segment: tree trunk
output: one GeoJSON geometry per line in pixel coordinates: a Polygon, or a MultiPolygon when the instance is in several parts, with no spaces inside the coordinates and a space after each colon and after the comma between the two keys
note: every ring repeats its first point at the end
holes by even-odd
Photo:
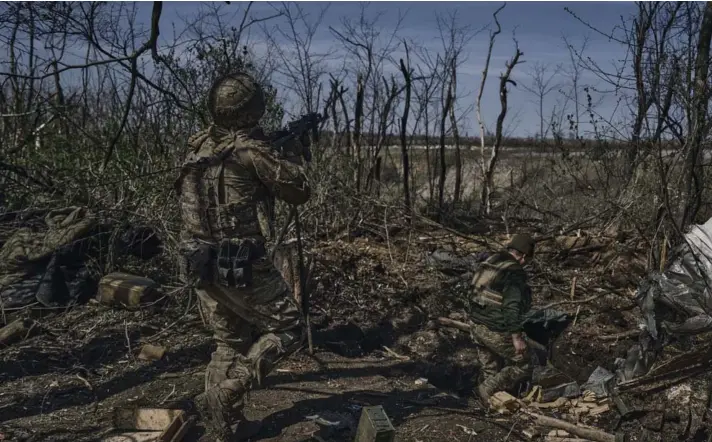
{"type": "Polygon", "coordinates": [[[361,186],[362,164],[361,139],[361,123],[363,111],[364,92],[363,77],[360,73],[357,78],[357,91],[355,108],[354,127],[354,132],[353,139],[354,145],[353,149],[356,155],[355,187],[358,192],[361,186]]]}
{"type": "Polygon", "coordinates": [[[708,81],[710,46],[712,38],[712,2],[707,1],[700,29],[695,66],[695,80],[693,101],[694,111],[694,121],[693,130],[688,136],[689,143],[685,160],[684,191],[681,201],[683,205],[678,225],[682,229],[693,222],[700,208],[704,179],[704,170],[701,164],[702,143],[707,132],[707,108],[709,100],[709,90],[708,81]]]}
{"type": "Polygon", "coordinates": [[[452,79],[452,103],[450,107],[450,117],[453,136],[455,144],[455,170],[456,174],[455,179],[455,184],[453,202],[455,205],[459,202],[461,194],[462,178],[462,165],[460,145],[460,140],[457,122],[455,115],[455,105],[454,105],[457,95],[456,63],[456,59],[453,59],[451,71],[452,79]]]}
{"type": "Polygon", "coordinates": [[[405,44],[406,56],[406,60],[408,60],[408,67],[401,58],[400,62],[400,66],[405,82],[405,97],[404,108],[401,120],[400,137],[401,149],[403,181],[404,203],[407,215],[411,214],[411,206],[409,184],[409,175],[410,171],[408,154],[408,150],[406,138],[407,126],[410,108],[411,92],[411,76],[408,53],[408,48],[405,44]]]}
{"type": "Polygon", "coordinates": [[[445,126],[452,100],[452,89],[450,84],[448,88],[440,123],[440,169],[438,201],[438,205],[439,211],[438,220],[442,222],[442,218],[444,206],[444,192],[446,176],[445,148],[445,137],[446,133],[445,126]]]}

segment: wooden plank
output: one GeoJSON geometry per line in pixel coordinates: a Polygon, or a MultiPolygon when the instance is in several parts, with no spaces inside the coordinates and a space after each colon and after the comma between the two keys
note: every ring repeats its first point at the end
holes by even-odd
{"type": "Polygon", "coordinates": [[[101,438],[101,442],[158,442],[159,438],[160,432],[154,431],[141,431],[137,432],[125,432],[117,434],[110,435],[102,439],[101,438]]]}
{"type": "Polygon", "coordinates": [[[530,412],[525,412],[535,418],[535,423],[540,426],[546,426],[563,430],[572,435],[598,442],[616,442],[616,436],[597,429],[586,428],[558,419],[545,416],[530,412]]]}
{"type": "Polygon", "coordinates": [[[179,442],[187,432],[193,424],[196,418],[195,416],[186,417],[185,412],[177,416],[171,423],[161,434],[157,442],[179,442]]]}
{"type": "Polygon", "coordinates": [[[185,414],[184,410],[152,408],[119,408],[114,410],[114,418],[113,420],[115,428],[125,430],[138,430],[163,431],[168,428],[176,418],[185,414]]]}

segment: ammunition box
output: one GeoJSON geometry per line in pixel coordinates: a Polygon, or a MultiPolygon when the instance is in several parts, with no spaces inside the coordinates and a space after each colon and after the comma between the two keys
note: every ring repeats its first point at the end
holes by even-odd
{"type": "Polygon", "coordinates": [[[391,423],[382,406],[372,406],[363,408],[360,420],[358,425],[356,437],[354,442],[393,442],[395,437],[395,430],[391,423]]]}

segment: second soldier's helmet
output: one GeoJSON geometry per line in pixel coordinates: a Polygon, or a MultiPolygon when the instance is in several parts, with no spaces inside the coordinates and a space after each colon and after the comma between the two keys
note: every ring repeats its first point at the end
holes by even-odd
{"type": "Polygon", "coordinates": [[[531,258],[534,254],[536,241],[529,235],[525,234],[515,234],[507,245],[506,247],[512,249],[516,250],[521,253],[531,258]]]}
{"type": "Polygon", "coordinates": [[[213,84],[208,95],[208,108],[215,124],[222,127],[238,129],[247,129],[255,127],[264,114],[266,109],[264,91],[251,75],[244,72],[235,72],[218,78],[213,84]]]}

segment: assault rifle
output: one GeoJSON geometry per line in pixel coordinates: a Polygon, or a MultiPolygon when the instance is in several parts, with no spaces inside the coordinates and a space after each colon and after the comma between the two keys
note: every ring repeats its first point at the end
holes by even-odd
{"type": "MultiPolygon", "coordinates": [[[[318,134],[318,128],[320,123],[324,121],[327,117],[315,112],[311,112],[302,116],[298,119],[288,123],[287,128],[275,132],[270,138],[270,142],[278,151],[282,152],[284,144],[296,138],[301,138],[308,130],[312,130],[312,138],[316,141],[318,134]]],[[[305,144],[303,156],[305,161],[311,162],[311,150],[305,144]]]]}

